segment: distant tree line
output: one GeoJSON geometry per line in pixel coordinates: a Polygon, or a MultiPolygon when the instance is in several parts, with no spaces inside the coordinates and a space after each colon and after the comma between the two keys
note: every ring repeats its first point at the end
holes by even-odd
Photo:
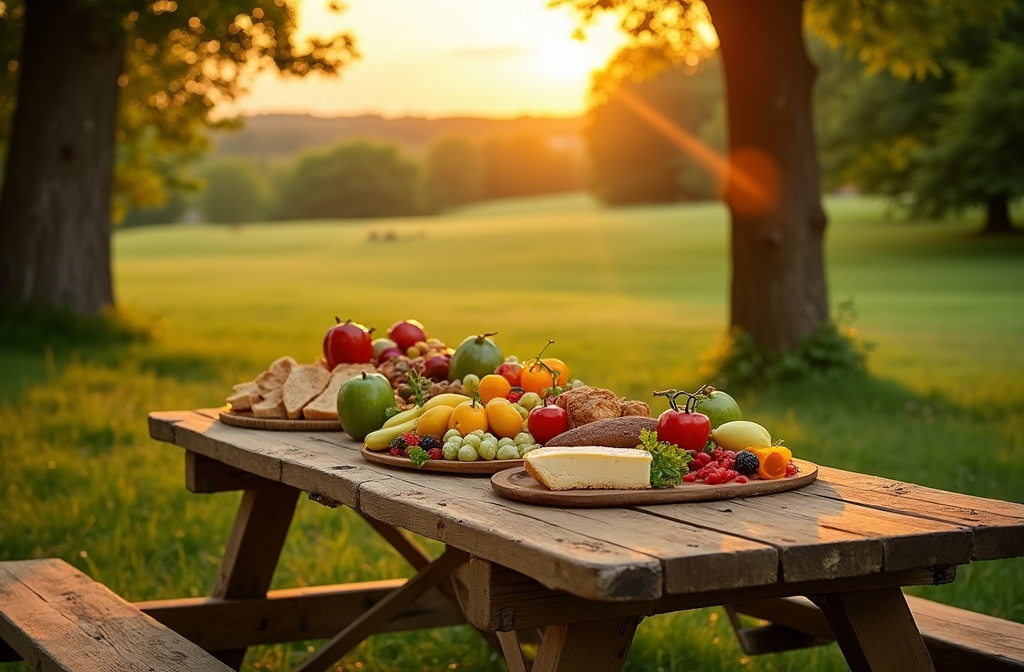
{"type": "MultiPolygon", "coordinates": [[[[237,156],[209,161],[199,172],[200,190],[192,202],[204,222],[237,223],[264,220],[359,218],[424,215],[483,200],[575,191],[584,188],[584,162],[577,147],[553,147],[548,139],[535,135],[498,135],[479,142],[457,135],[436,140],[421,157],[412,156],[396,142],[360,140],[344,141],[329,149],[302,152],[289,165],[266,165],[265,161],[237,156]]],[[[126,225],[184,219],[189,199],[178,196],[161,209],[134,211],[127,216],[126,225]]]]}

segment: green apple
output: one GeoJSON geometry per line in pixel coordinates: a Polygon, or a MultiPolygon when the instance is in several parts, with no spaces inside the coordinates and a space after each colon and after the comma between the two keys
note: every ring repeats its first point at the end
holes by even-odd
{"type": "Polygon", "coordinates": [[[337,403],[339,419],[343,429],[354,439],[361,441],[370,433],[381,428],[388,417],[390,409],[396,409],[396,402],[392,388],[387,378],[377,373],[368,374],[364,371],[361,376],[352,378],[344,382],[339,390],[337,403]]]}
{"type": "Polygon", "coordinates": [[[706,385],[698,393],[698,399],[693,407],[693,411],[702,413],[710,418],[713,429],[718,427],[727,422],[741,420],[742,416],[740,409],[736,401],[729,394],[706,385]]]}

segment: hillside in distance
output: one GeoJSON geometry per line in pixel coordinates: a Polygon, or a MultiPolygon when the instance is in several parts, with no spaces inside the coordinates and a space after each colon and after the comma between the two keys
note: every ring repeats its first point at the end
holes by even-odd
{"type": "Polygon", "coordinates": [[[461,136],[480,141],[496,136],[536,135],[547,138],[550,146],[576,150],[582,146],[583,117],[563,118],[523,117],[508,119],[458,117],[433,119],[420,117],[387,118],[376,115],[328,118],[293,114],[269,114],[241,118],[241,128],[233,130],[216,130],[211,133],[214,156],[257,157],[290,156],[302,151],[330,147],[342,142],[360,139],[378,142],[395,142],[412,154],[422,153],[437,139],[450,136],[461,136]]]}

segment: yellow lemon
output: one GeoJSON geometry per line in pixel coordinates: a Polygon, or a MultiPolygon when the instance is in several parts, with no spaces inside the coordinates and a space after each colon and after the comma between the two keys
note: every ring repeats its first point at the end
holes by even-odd
{"type": "Polygon", "coordinates": [[[421,436],[432,435],[439,438],[443,436],[449,427],[449,422],[454,411],[454,407],[442,405],[427,410],[418,418],[416,428],[416,433],[421,436]]]}
{"type": "Polygon", "coordinates": [[[511,402],[504,398],[498,397],[488,402],[485,407],[487,420],[491,433],[500,438],[513,438],[518,434],[523,431],[524,423],[523,417],[511,402]]]}

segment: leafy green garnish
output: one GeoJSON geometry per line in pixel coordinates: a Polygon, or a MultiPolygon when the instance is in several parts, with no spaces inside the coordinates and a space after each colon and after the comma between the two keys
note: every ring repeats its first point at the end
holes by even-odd
{"type": "Polygon", "coordinates": [[[429,398],[429,391],[432,384],[431,380],[424,377],[415,369],[410,369],[406,375],[406,382],[412,390],[415,398],[416,406],[422,407],[429,398]]]}
{"type": "Polygon", "coordinates": [[[408,449],[408,455],[410,460],[415,466],[420,467],[430,461],[431,459],[428,453],[418,446],[413,446],[408,449]]]}
{"type": "Polygon", "coordinates": [[[641,448],[651,453],[652,457],[650,479],[652,487],[656,489],[672,487],[681,484],[683,476],[689,472],[689,463],[693,460],[688,452],[670,443],[658,440],[656,432],[642,428],[640,434],[641,448]]]}

